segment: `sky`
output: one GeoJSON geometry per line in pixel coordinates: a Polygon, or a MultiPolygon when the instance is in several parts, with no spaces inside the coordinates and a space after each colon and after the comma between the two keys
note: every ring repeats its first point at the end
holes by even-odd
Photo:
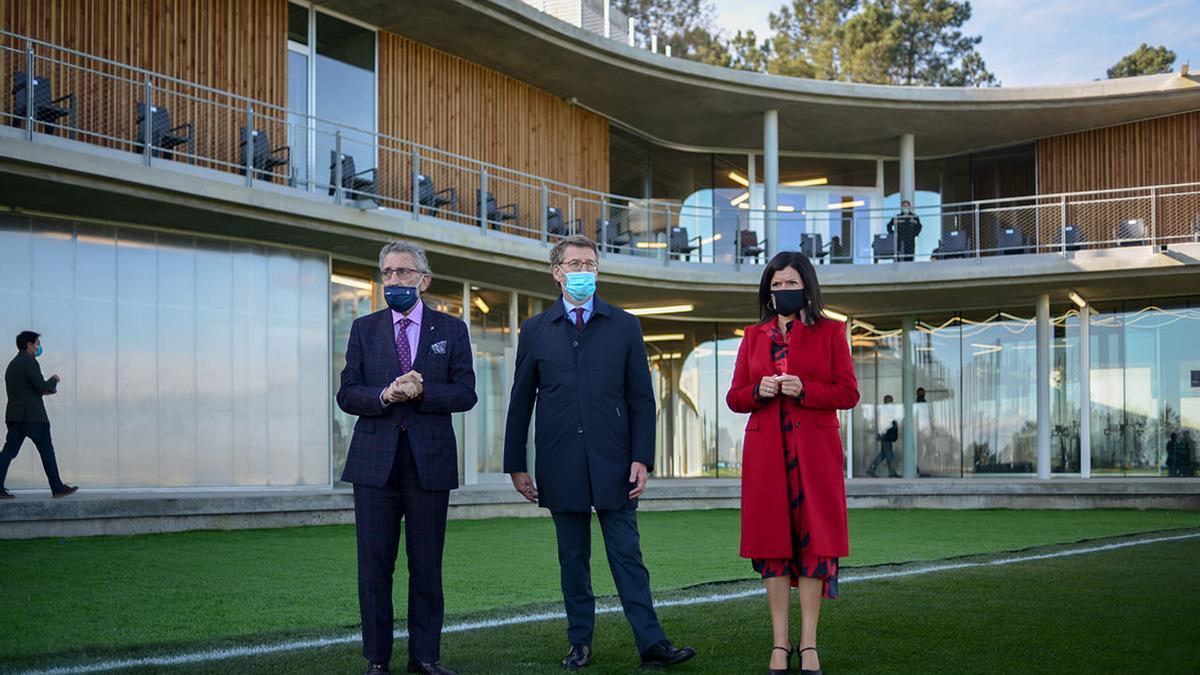
{"type": "MultiPolygon", "coordinates": [[[[990,71],[1006,86],[1056,84],[1104,78],[1107,69],[1144,42],[1154,46],[1163,44],[1177,53],[1176,70],[1182,63],[1190,61],[1192,73],[1200,72],[1200,0],[972,0],[972,17],[963,30],[966,34],[983,36],[978,49],[990,71]]],[[[717,24],[732,34],[737,30],[753,29],[760,37],[770,34],[766,15],[782,6],[786,0],[713,0],[717,13],[717,24]]]]}

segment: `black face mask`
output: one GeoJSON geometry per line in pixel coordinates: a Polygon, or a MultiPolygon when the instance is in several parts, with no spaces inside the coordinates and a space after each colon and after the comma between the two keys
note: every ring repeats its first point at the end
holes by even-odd
{"type": "Polygon", "coordinates": [[[772,291],[773,302],[776,313],[783,316],[794,315],[806,306],[806,297],[804,289],[796,289],[792,290],[782,290],[772,291]]]}

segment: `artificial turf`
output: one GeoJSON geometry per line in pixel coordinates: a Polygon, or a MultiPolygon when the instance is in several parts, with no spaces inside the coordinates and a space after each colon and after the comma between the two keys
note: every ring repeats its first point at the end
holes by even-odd
{"type": "MultiPolygon", "coordinates": [[[[353,528],[327,527],[1,542],[0,554],[5,570],[0,588],[6,610],[0,613],[0,663],[27,665],[65,658],[166,651],[204,644],[237,644],[289,636],[354,631],[357,623],[353,528]]],[[[852,556],[844,560],[845,574],[853,567],[977,554],[1132,533],[1200,526],[1196,513],[1157,511],[853,511],[851,515],[852,556]]],[[[452,617],[544,604],[554,608],[560,597],[552,525],[546,518],[450,522],[445,567],[447,613],[452,617]]],[[[737,511],[640,513],[643,548],[656,592],[752,576],[748,564],[737,557],[737,511]]],[[[1116,556],[1116,571],[1131,588],[1157,587],[1177,578],[1191,591],[1192,615],[1196,615],[1195,549],[1188,569],[1148,566],[1136,556],[1116,556]]],[[[664,621],[687,616],[700,635],[721,623],[734,643],[755,643],[766,616],[727,623],[726,611],[739,603],[728,606],[664,610],[664,621]]],[[[903,652],[928,653],[917,645],[896,644],[891,635],[905,633],[906,619],[899,616],[845,628],[858,642],[828,645],[841,658],[881,642],[903,652]]],[[[542,664],[562,650],[561,626],[514,626],[512,636],[543,634],[531,662],[542,664]]],[[[1023,593],[1000,590],[998,596],[967,604],[947,629],[994,604],[1019,604],[1023,593]]],[[[509,672],[490,668],[502,662],[470,655],[493,648],[467,646],[461,650],[465,672],[509,672]]],[[[924,609],[955,607],[970,583],[936,592],[924,609]]],[[[597,595],[614,593],[599,544],[592,568],[597,595]]],[[[1070,593],[1051,605],[1033,591],[1024,600],[1050,618],[1076,597],[1070,593]]],[[[610,617],[603,620],[612,655],[633,649],[615,646],[629,633],[610,617]]],[[[352,672],[358,665],[305,670],[306,658],[282,656],[281,666],[306,672],[352,672]]],[[[831,627],[857,603],[857,591],[828,611],[831,627]]],[[[328,648],[333,659],[356,659],[357,648],[328,648]]],[[[1120,623],[1119,603],[1107,605],[1106,621],[1120,623]]],[[[398,572],[397,608],[405,607],[403,574],[398,572]]],[[[448,645],[483,636],[446,637],[448,645]]],[[[1080,602],[1096,609],[1092,590],[1080,602]]],[[[708,652],[723,641],[714,634],[706,646],[708,652]]],[[[699,670],[693,672],[750,672],[754,669],[699,670]]],[[[1019,639],[1010,645],[1018,659],[1022,650],[1019,639]]],[[[974,627],[992,637],[992,625],[974,627]]],[[[950,631],[962,637],[963,624],[950,631]]],[[[942,640],[922,632],[922,640],[942,640]]]]}

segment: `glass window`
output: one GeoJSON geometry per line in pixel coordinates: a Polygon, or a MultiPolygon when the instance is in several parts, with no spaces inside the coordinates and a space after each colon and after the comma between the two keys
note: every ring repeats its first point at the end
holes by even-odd
{"type": "MultiPolygon", "coordinates": [[[[353,158],[355,171],[359,172],[376,167],[372,134],[376,130],[375,32],[322,13],[316,12],[316,54],[315,69],[316,115],[319,119],[354,129],[342,128],[342,153],[353,158]]],[[[328,124],[318,123],[316,133],[315,178],[323,185],[331,185],[332,153],[336,145],[335,129],[328,124]]]]}
{"type": "Polygon", "coordinates": [[[309,8],[293,3],[289,3],[288,8],[288,40],[302,45],[309,45],[308,33],[309,8]]]}
{"type": "MultiPolygon", "coordinates": [[[[357,318],[369,314],[376,309],[373,299],[382,292],[372,278],[374,271],[368,268],[338,268],[330,278],[330,305],[332,345],[331,371],[332,381],[332,391],[336,392],[340,387],[340,377],[345,365],[346,348],[352,323],[357,318]]],[[[357,418],[342,411],[334,401],[333,407],[333,430],[332,449],[335,480],[340,478],[357,418]]]]}

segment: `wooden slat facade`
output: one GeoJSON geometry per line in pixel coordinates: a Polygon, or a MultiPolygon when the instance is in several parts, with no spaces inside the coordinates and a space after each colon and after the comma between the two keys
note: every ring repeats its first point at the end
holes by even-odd
{"type": "MultiPolygon", "coordinates": [[[[141,151],[136,105],[146,100],[145,77],[135,70],[101,62],[105,59],[233,94],[224,96],[162,78],[154,79],[153,103],[168,110],[172,125],[192,124],[195,146],[177,149],[226,163],[196,162],[233,171],[240,162],[240,128],[245,124],[247,104],[235,97],[244,96],[276,107],[287,105],[287,0],[0,0],[0,22],[6,30],[99,58],[82,58],[57,49],[34,45],[37,56],[70,65],[36,61],[37,75],[51,79],[55,97],[71,93],[76,95],[78,139],[127,150],[141,151]]],[[[27,70],[24,52],[25,45],[5,39],[0,72],[0,91],[11,100],[11,74],[27,70]]],[[[254,126],[268,133],[273,146],[286,144],[287,132],[281,112],[261,108],[254,126]]]]}
{"type": "MultiPolygon", "coordinates": [[[[506,75],[397,35],[379,32],[379,129],[381,133],[551,180],[596,191],[607,191],[609,180],[609,130],[607,120],[506,75]]],[[[489,176],[489,189],[500,204],[517,203],[522,233],[540,229],[542,201],[562,210],[565,221],[571,217],[569,200],[552,187],[544,195],[531,179],[509,172],[489,176]]],[[[432,177],[438,189],[455,187],[458,199],[456,211],[466,220],[479,212],[474,198],[480,182],[475,170],[463,171],[461,162],[435,157],[421,157],[420,171],[432,177]]],[[[385,151],[380,158],[382,191],[403,200],[411,199],[408,157],[390,156],[385,151]]],[[[576,201],[574,216],[589,234],[595,235],[595,220],[600,217],[600,203],[576,201]]]]}
{"type": "MultiPolygon", "coordinates": [[[[1200,181],[1200,112],[1191,112],[1105,128],[1041,139],[1037,143],[1037,187],[1040,194],[1131,188],[1194,182],[1200,181]]],[[[1158,190],[1155,196],[1119,202],[1078,204],[1066,208],[1067,222],[1080,228],[1087,240],[1093,242],[1125,237],[1119,233],[1123,221],[1141,219],[1148,233],[1160,239],[1190,239],[1200,216],[1200,196],[1186,193],[1196,190],[1158,190]]],[[[1047,207],[1041,221],[1053,231],[1059,227],[1059,209],[1047,207]]],[[[1112,197],[1135,197],[1134,192],[1117,192],[1112,197]]]]}
{"type": "Polygon", "coordinates": [[[1200,181],[1200,112],[1193,112],[1043,139],[1037,141],[1038,191],[1042,194],[1169,184],[1200,181]]]}

